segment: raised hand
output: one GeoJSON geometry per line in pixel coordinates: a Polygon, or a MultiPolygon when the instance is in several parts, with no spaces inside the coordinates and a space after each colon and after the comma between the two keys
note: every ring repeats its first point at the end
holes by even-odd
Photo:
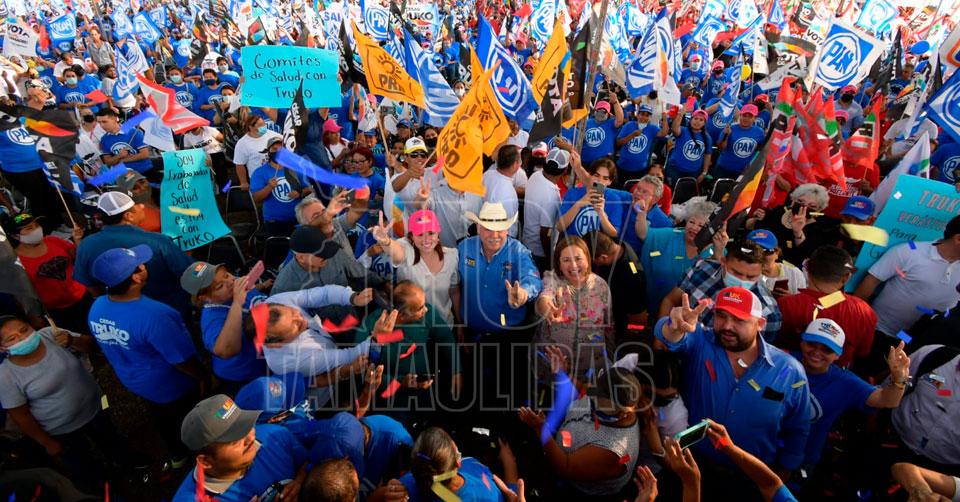
{"type": "Polygon", "coordinates": [[[800,206],[800,211],[796,214],[792,214],[790,221],[792,230],[796,236],[801,233],[807,223],[807,206],[800,206]]]}
{"type": "Polygon", "coordinates": [[[523,479],[518,479],[517,484],[517,492],[515,492],[508,487],[497,475],[493,475],[494,482],[503,495],[506,502],[526,502],[525,495],[525,487],[523,479]]]}
{"type": "Polygon", "coordinates": [[[542,411],[535,412],[531,409],[527,407],[521,407],[518,411],[518,416],[521,421],[539,434],[539,433],[545,422],[545,417],[542,411]]]}
{"type": "Polygon", "coordinates": [[[689,297],[685,292],[682,296],[682,302],[681,306],[672,308],[670,312],[670,325],[674,330],[689,333],[696,331],[699,316],[705,311],[709,304],[709,300],[701,300],[695,308],[690,308],[689,297]]]}
{"type": "Polygon", "coordinates": [[[328,215],[332,218],[339,214],[352,205],[346,200],[350,193],[350,190],[342,190],[330,200],[326,208],[328,215]]]}
{"type": "Polygon", "coordinates": [[[376,322],[373,329],[374,335],[381,334],[388,334],[393,332],[395,328],[396,320],[398,316],[398,310],[394,309],[388,314],[386,310],[382,311],[380,316],[376,322]]]}
{"type": "Polygon", "coordinates": [[[908,379],[911,360],[904,351],[905,343],[902,339],[897,347],[890,347],[887,358],[887,362],[892,380],[898,382],[904,382],[908,379]]]}
{"type": "Polygon", "coordinates": [[[429,179],[424,177],[420,177],[420,187],[417,192],[416,197],[423,200],[428,200],[431,192],[431,187],[429,179]]]}
{"type": "Polygon", "coordinates": [[[233,294],[233,302],[236,304],[242,304],[246,300],[247,292],[248,291],[247,286],[249,278],[248,276],[241,276],[243,277],[236,278],[234,282],[232,294],[233,294]]]}
{"type": "Polygon", "coordinates": [[[544,319],[550,324],[557,324],[566,322],[563,312],[568,294],[567,288],[559,288],[556,292],[552,301],[545,297],[545,304],[547,309],[543,314],[544,319]]]}
{"type": "Polygon", "coordinates": [[[529,296],[526,290],[520,286],[519,281],[515,281],[511,286],[510,282],[505,280],[505,284],[508,294],[508,303],[511,308],[519,308],[527,302],[529,296]]]}
{"type": "Polygon", "coordinates": [[[359,292],[355,292],[351,300],[351,304],[357,307],[361,307],[365,306],[371,302],[373,298],[373,292],[372,288],[367,288],[359,292]]]}
{"type": "Polygon", "coordinates": [[[384,221],[384,215],[381,210],[379,213],[379,220],[378,225],[371,227],[371,231],[378,244],[384,247],[388,246],[392,240],[390,233],[390,225],[384,221]]]}
{"type": "Polygon", "coordinates": [[[682,449],[677,441],[673,437],[668,437],[665,442],[665,458],[668,465],[684,482],[699,481],[700,477],[700,471],[693,457],[692,452],[688,449],[682,449]]]}
{"type": "Polygon", "coordinates": [[[657,498],[658,494],[657,480],[655,476],[647,466],[641,465],[636,468],[636,476],[634,482],[638,489],[638,494],[634,502],[652,502],[657,498]]]}

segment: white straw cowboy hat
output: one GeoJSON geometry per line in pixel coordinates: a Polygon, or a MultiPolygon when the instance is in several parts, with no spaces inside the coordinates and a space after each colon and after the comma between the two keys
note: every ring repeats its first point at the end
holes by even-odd
{"type": "Polygon", "coordinates": [[[515,222],[517,218],[516,214],[512,217],[508,219],[506,211],[501,203],[495,203],[485,202],[482,206],[479,212],[479,216],[469,211],[465,212],[467,219],[491,231],[504,231],[509,229],[515,222]]]}

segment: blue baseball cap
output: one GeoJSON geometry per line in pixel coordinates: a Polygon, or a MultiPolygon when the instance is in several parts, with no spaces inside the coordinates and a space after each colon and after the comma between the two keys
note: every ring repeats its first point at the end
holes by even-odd
{"type": "Polygon", "coordinates": [[[364,455],[364,445],[365,435],[363,427],[360,422],[354,415],[344,412],[339,412],[329,419],[317,421],[323,423],[322,426],[317,427],[318,435],[313,447],[310,451],[308,459],[315,465],[325,460],[347,458],[353,465],[358,473],[363,473],[365,468],[364,455]]]}
{"type": "Polygon", "coordinates": [[[821,343],[829,348],[835,353],[839,355],[843,354],[843,347],[845,340],[845,335],[842,328],[833,320],[825,318],[819,318],[812,321],[807,327],[800,339],[807,342],[821,343]]]}
{"type": "Polygon", "coordinates": [[[377,130],[375,129],[369,129],[371,130],[362,131],[362,134],[368,136],[374,136],[374,138],[377,134],[377,130]]]}
{"type": "Polygon", "coordinates": [[[653,112],[652,107],[646,104],[642,104],[637,108],[637,112],[640,113],[642,112],[651,113],[653,112]]]}
{"type": "Polygon", "coordinates": [[[139,266],[149,261],[152,257],[152,249],[146,245],[139,245],[131,248],[116,248],[105,251],[94,260],[91,271],[94,278],[108,287],[115,286],[130,277],[139,266]]]}
{"type": "Polygon", "coordinates": [[[278,375],[257,378],[242,387],[236,396],[235,401],[240,408],[250,410],[261,410],[270,413],[277,413],[291,408],[303,402],[305,393],[305,382],[303,376],[296,371],[282,375],[278,375]]]}
{"type": "Polygon", "coordinates": [[[397,125],[397,127],[401,127],[412,128],[412,124],[409,120],[403,119],[405,120],[400,120],[397,125]]]}
{"type": "Polygon", "coordinates": [[[778,247],[778,241],[775,235],[770,231],[762,229],[756,229],[747,235],[747,240],[756,244],[766,250],[771,251],[778,247]]]}
{"type": "Polygon", "coordinates": [[[875,206],[872,200],[864,196],[857,195],[849,198],[839,215],[848,215],[862,221],[866,220],[872,216],[875,210],[875,206]]]}

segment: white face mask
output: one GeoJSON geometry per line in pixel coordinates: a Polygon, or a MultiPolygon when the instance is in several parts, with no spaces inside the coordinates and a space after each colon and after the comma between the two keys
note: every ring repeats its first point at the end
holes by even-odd
{"type": "Polygon", "coordinates": [[[19,237],[20,242],[25,244],[32,245],[38,244],[42,241],[43,237],[43,233],[42,228],[39,227],[27,233],[21,233],[19,237]]]}
{"type": "Polygon", "coordinates": [[[462,97],[465,95],[466,91],[465,89],[461,88],[453,90],[458,97],[462,97]]]}

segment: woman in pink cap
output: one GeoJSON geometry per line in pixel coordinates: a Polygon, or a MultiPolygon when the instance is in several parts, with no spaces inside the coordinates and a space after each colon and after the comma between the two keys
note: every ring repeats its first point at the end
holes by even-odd
{"type": "Polygon", "coordinates": [[[334,119],[327,119],[322,126],[322,141],[323,145],[322,154],[322,164],[331,169],[338,168],[342,165],[343,161],[349,150],[348,146],[348,142],[343,139],[340,134],[341,128],[334,119]]]}
{"type": "Polygon", "coordinates": [[[439,239],[441,228],[436,214],[427,208],[413,213],[408,220],[407,227],[408,233],[406,239],[391,239],[389,225],[385,223],[381,211],[379,224],[371,229],[378,243],[388,252],[392,263],[397,269],[398,280],[409,280],[415,283],[424,291],[427,302],[435,308],[450,325],[459,317],[459,278],[457,270],[458,252],[457,248],[443,247],[439,239]]]}

